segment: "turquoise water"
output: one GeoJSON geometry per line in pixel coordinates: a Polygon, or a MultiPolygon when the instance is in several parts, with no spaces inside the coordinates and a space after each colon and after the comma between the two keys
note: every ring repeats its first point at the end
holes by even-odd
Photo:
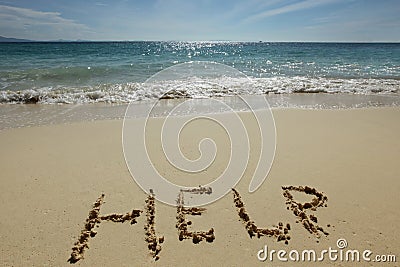
{"type": "MultiPolygon", "coordinates": [[[[235,68],[258,81],[258,91],[246,92],[246,88],[240,88],[241,81],[229,80],[227,86],[233,89],[226,95],[238,93],[259,94],[274,93],[289,94],[295,92],[377,94],[398,94],[400,86],[400,44],[379,43],[365,44],[334,43],[254,43],[209,42],[90,42],[86,43],[0,43],[0,103],[66,103],[111,102],[121,103],[159,97],[156,92],[139,93],[140,84],[154,74],[173,65],[190,61],[211,61],[225,64],[235,68]]],[[[189,96],[197,97],[189,92],[189,96]]]]}

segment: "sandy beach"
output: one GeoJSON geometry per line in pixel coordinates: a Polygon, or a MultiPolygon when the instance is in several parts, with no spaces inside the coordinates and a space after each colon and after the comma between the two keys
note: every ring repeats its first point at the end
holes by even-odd
{"type": "Polygon", "coordinates": [[[380,266],[400,267],[400,140],[400,1],[351,0],[347,1],[285,0],[217,1],[69,1],[16,1],[0,2],[0,267],[127,266],[223,266],[331,267],[380,266]]]}
{"type": "MultiPolygon", "coordinates": [[[[331,110],[273,109],[277,134],[277,149],[272,168],[264,184],[254,193],[249,193],[248,188],[255,166],[257,154],[250,154],[250,163],[240,182],[232,192],[216,202],[206,206],[201,215],[186,214],[186,220],[193,222],[187,226],[188,231],[208,231],[213,227],[215,239],[209,241],[203,240],[196,245],[190,238],[180,241],[177,225],[177,208],[156,201],[152,207],[155,211],[153,228],[157,238],[163,237],[156,262],[148,247],[144,227],[149,221],[145,214],[149,206],[145,202],[148,197],[132,179],[124,160],[121,137],[122,120],[105,120],[13,129],[0,130],[0,213],[0,266],[216,266],[398,266],[400,254],[398,243],[400,210],[398,209],[400,184],[400,141],[400,107],[374,108],[331,110]],[[361,260],[357,263],[329,259],[327,254],[321,262],[281,262],[275,254],[262,263],[256,255],[267,245],[269,250],[287,250],[286,259],[292,250],[315,250],[318,258],[322,250],[337,249],[338,239],[346,239],[347,247],[341,250],[371,250],[370,262],[361,260]],[[95,226],[96,236],[87,238],[89,248],[84,248],[83,257],[73,264],[68,262],[94,203],[104,193],[104,198],[97,216],[104,216],[95,226]],[[129,214],[133,209],[142,211],[131,225],[131,216],[122,224],[106,214],[129,214]],[[250,238],[243,214],[239,218],[238,195],[253,226],[255,236],[250,238]],[[278,241],[278,235],[256,237],[261,229],[273,229],[284,234],[285,239],[278,241]],[[396,255],[396,263],[378,263],[371,260],[377,255],[396,255]],[[314,224],[316,231],[306,229],[307,224],[314,224]],[[295,215],[297,208],[306,215],[295,215]],[[307,207],[306,203],[313,203],[317,199],[314,206],[307,207]],[[294,198],[290,202],[287,192],[294,198]]],[[[183,174],[168,168],[155,141],[152,151],[155,163],[167,176],[182,182],[183,174]]],[[[183,144],[190,148],[203,132],[204,126],[194,124],[192,130],[187,132],[183,144]]],[[[203,174],[206,180],[220,172],[229,155],[222,153],[215,166],[203,174]]],[[[207,132],[222,143],[227,141],[222,131],[209,127],[207,132]]],[[[251,115],[244,113],[240,115],[245,122],[251,115]]],[[[161,123],[161,119],[155,119],[156,124],[161,123]]],[[[251,145],[257,147],[255,140],[251,145]]]]}

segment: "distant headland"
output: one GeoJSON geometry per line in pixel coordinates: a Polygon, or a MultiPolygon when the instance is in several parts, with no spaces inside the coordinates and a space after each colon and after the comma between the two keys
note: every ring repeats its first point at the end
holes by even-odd
{"type": "Polygon", "coordinates": [[[34,42],[31,40],[25,39],[11,38],[0,36],[0,42],[34,42]]]}

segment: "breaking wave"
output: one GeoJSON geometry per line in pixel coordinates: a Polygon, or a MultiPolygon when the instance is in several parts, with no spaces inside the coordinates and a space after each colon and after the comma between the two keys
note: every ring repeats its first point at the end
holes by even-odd
{"type": "Polygon", "coordinates": [[[385,94],[398,95],[400,87],[400,80],[396,79],[372,79],[364,78],[352,79],[330,78],[286,77],[256,78],[247,79],[243,78],[220,77],[209,79],[204,83],[199,83],[194,79],[182,81],[180,80],[170,80],[154,83],[146,83],[145,88],[143,83],[137,82],[127,83],[103,84],[96,86],[87,86],[79,87],[65,86],[34,88],[17,91],[11,90],[4,90],[0,91],[0,103],[4,104],[8,103],[13,104],[21,103],[25,104],[38,103],[42,104],[115,103],[129,103],[133,101],[138,101],[159,99],[196,98],[203,98],[244,95],[281,94],[304,93],[325,93],[329,94],[342,93],[359,94],[364,95],[385,94]]]}

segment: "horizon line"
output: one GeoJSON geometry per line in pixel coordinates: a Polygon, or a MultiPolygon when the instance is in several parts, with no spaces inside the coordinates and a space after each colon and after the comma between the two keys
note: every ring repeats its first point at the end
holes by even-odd
{"type": "Polygon", "coordinates": [[[374,40],[370,41],[352,40],[331,40],[327,41],[313,40],[277,40],[271,40],[271,41],[259,39],[257,40],[227,40],[221,39],[199,40],[182,40],[177,39],[163,40],[152,39],[144,40],[146,39],[120,40],[92,40],[78,39],[74,40],[68,39],[39,40],[27,39],[23,38],[11,37],[7,37],[0,35],[0,42],[16,42],[14,43],[21,42],[220,42],[243,43],[400,43],[400,40],[374,40]]]}
{"type": "Polygon", "coordinates": [[[350,41],[307,41],[301,40],[281,41],[251,40],[138,40],[78,40],[62,40],[64,39],[56,40],[35,40],[15,38],[8,38],[11,39],[20,39],[13,41],[0,41],[0,43],[92,43],[121,42],[176,42],[199,43],[203,42],[226,43],[352,43],[356,44],[357,43],[361,44],[384,43],[388,43],[395,44],[400,43],[400,41],[386,41],[388,40],[380,41],[358,41],[354,40],[350,41]]]}

